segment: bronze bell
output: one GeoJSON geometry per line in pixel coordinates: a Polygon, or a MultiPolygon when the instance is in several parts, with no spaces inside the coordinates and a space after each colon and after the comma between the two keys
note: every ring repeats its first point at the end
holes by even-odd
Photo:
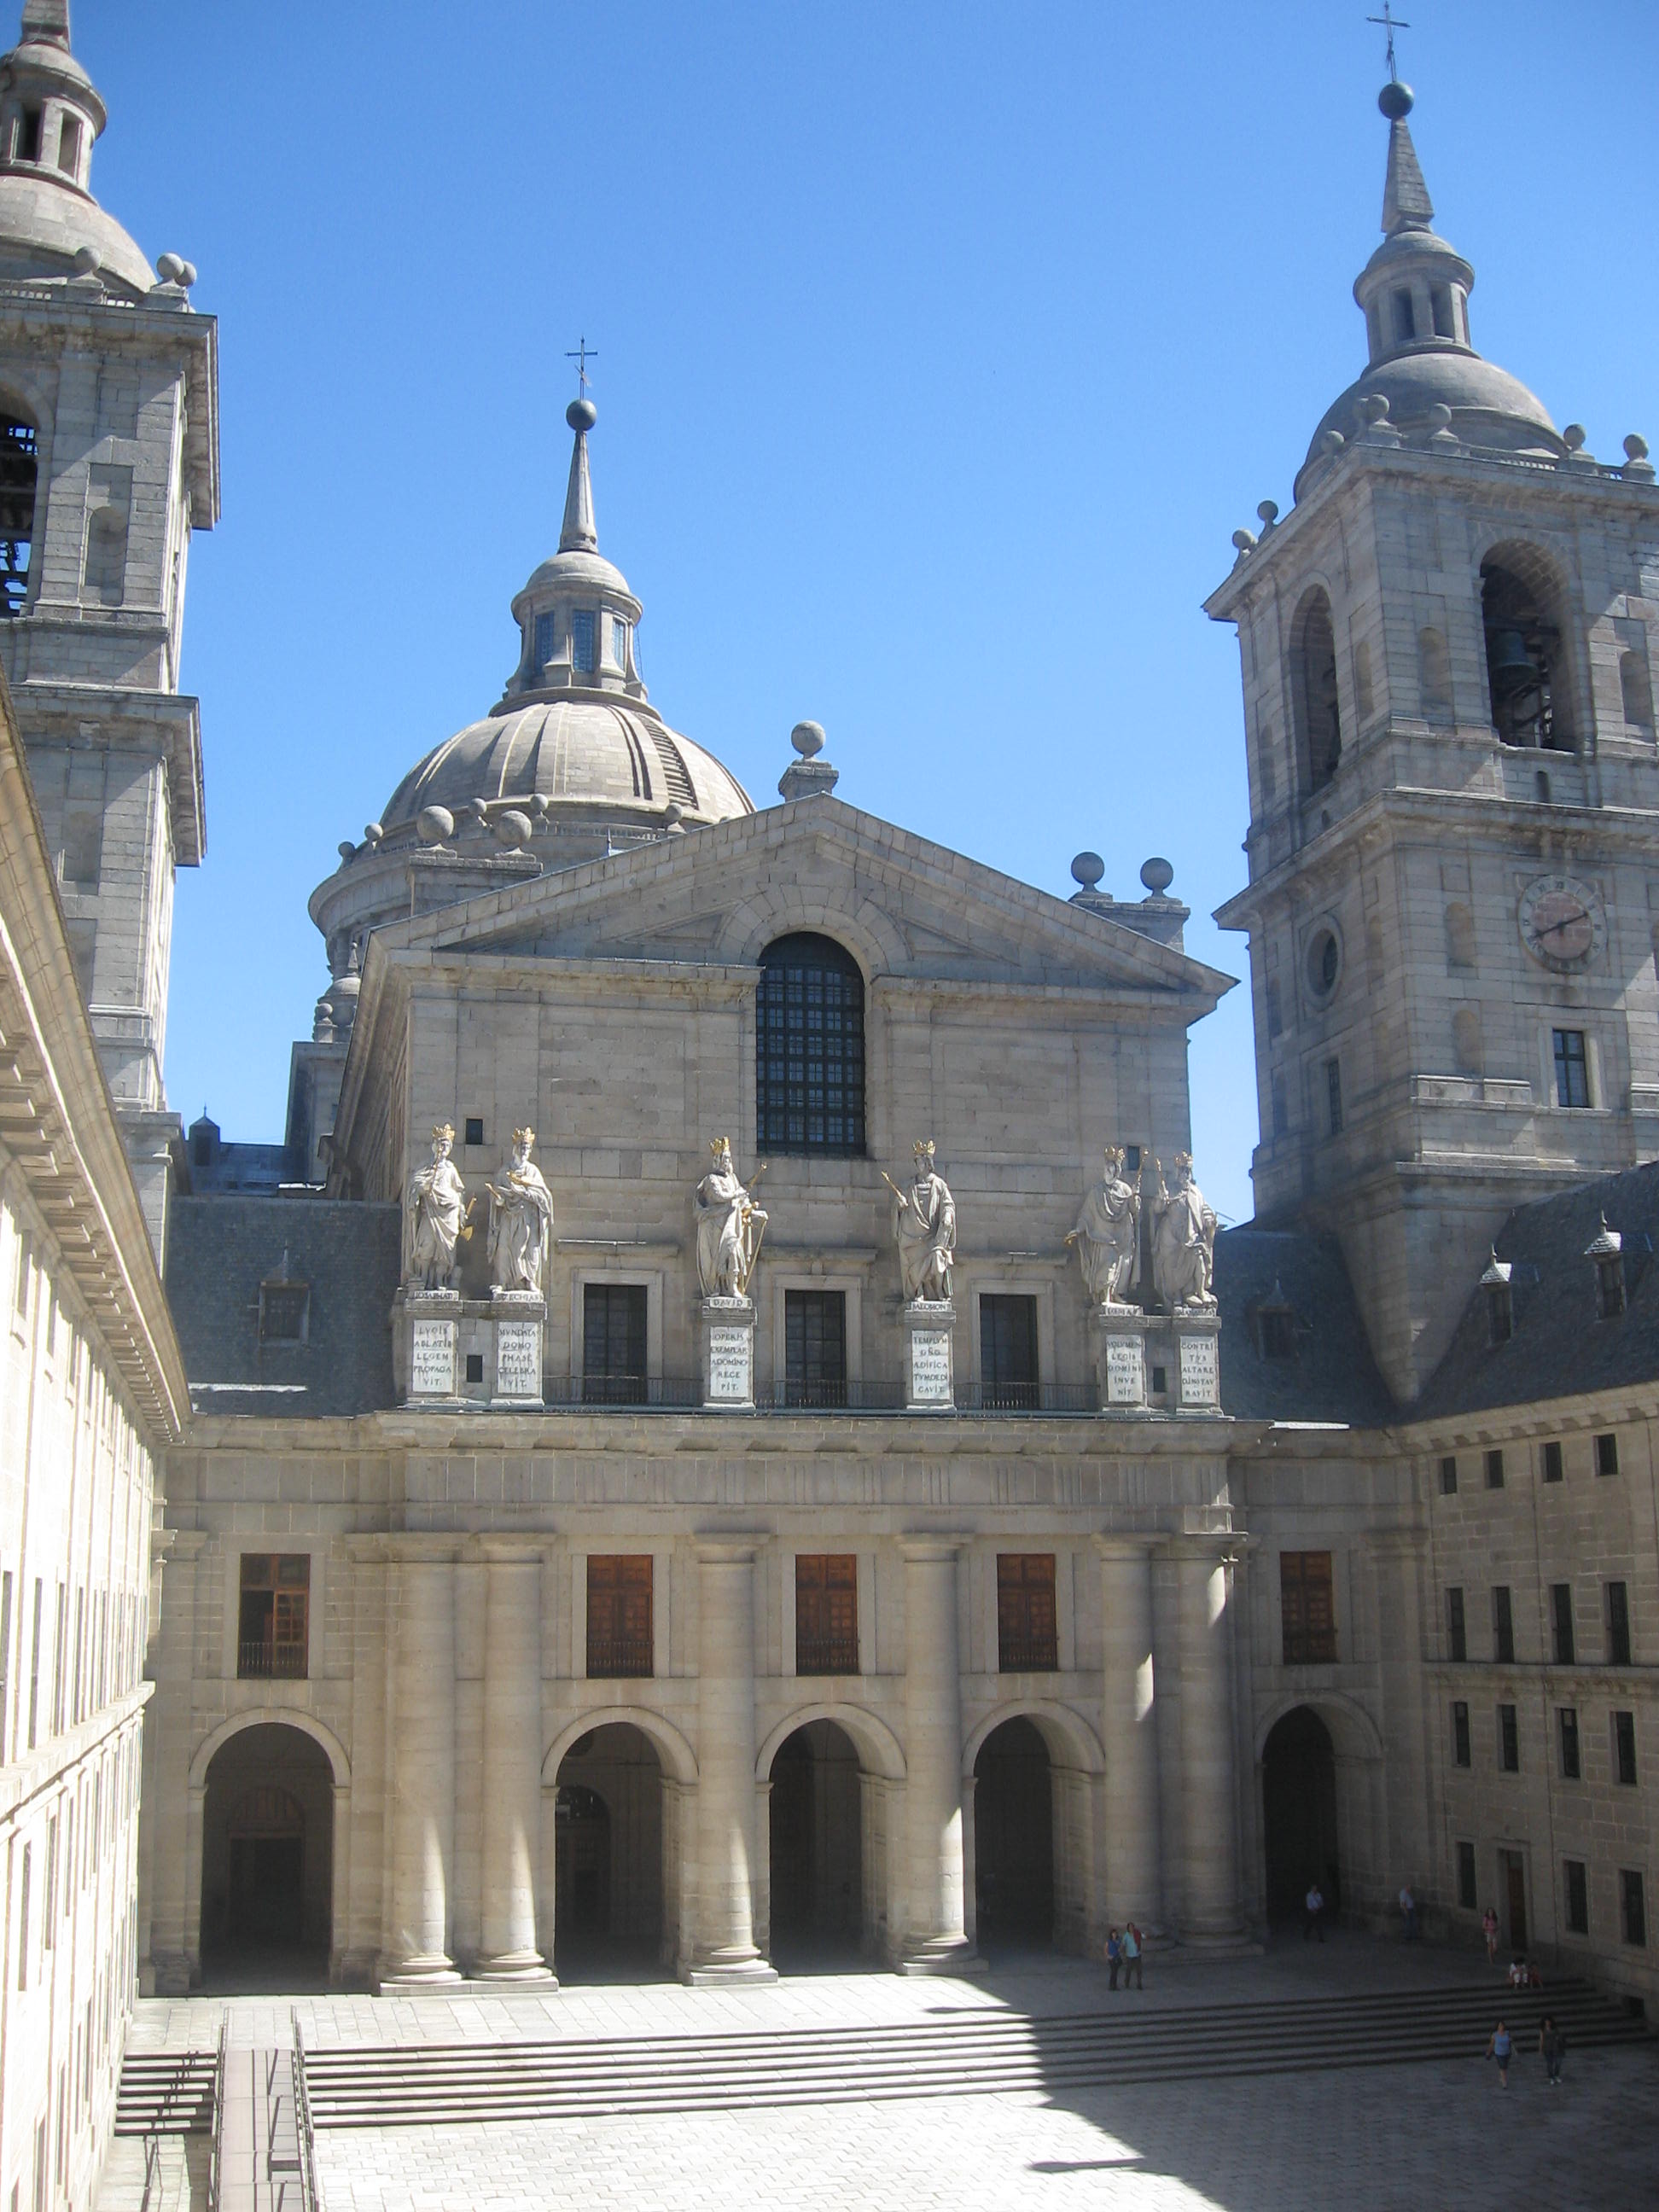
{"type": "Polygon", "coordinates": [[[1539,672],[1528,654],[1525,639],[1520,629],[1507,628],[1491,632],[1488,640],[1488,661],[1492,686],[1500,693],[1509,696],[1535,685],[1539,672]]]}

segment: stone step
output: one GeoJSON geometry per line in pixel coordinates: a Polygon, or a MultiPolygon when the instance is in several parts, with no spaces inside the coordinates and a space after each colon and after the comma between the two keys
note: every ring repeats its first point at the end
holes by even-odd
{"type": "Polygon", "coordinates": [[[770,2033],[487,2044],[342,2046],[306,2052],[306,2076],[312,2117],[317,2129],[475,2123],[857,2101],[1300,2070],[1476,2055],[1500,2014],[1509,2021],[1523,2056],[1546,2009],[1564,2026],[1571,2049],[1638,2039],[1645,2024],[1579,1982],[1522,1996],[1482,1984],[1443,1990],[1215,2007],[1139,2006],[1133,1991],[1110,2013],[1034,2018],[1012,2014],[964,2014],[947,2022],[770,2033]]]}
{"type": "Polygon", "coordinates": [[[116,2136],[176,2136],[212,2131],[216,2055],[212,2052],[127,2051],[117,2090],[116,2136]]]}

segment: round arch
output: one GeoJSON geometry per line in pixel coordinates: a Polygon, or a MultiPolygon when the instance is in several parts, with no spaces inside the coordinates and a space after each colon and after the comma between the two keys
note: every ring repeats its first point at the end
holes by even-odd
{"type": "Polygon", "coordinates": [[[698,1779],[697,1760],[686,1737],[662,1716],[644,1706],[619,1704],[589,1711],[567,1724],[552,1741],[541,1764],[543,1785],[555,1788],[562,1763],[573,1745],[588,1732],[607,1726],[632,1725],[651,1741],[660,1759],[665,1776],[678,1784],[694,1784],[698,1779]]]}
{"type": "Polygon", "coordinates": [[[1104,1776],[1106,1762],[1103,1746],[1090,1724],[1072,1710],[1057,1702],[1031,1699],[999,1705],[976,1725],[964,1745],[962,1772],[964,1782],[972,1782],[978,1753],[992,1733],[1009,1720],[1025,1717],[1038,1729],[1055,1765],[1097,1777],[1104,1776]]]}
{"type": "Polygon", "coordinates": [[[221,1723],[202,1741],[191,1760],[188,1778],[192,1788],[205,1788],[209,1766],[219,1749],[234,1737],[255,1725],[288,1726],[313,1740],[328,1757],[336,1788],[350,1788],[349,1758],[337,1736],[307,1711],[287,1706],[264,1705],[241,1711],[221,1723]]]}
{"type": "Polygon", "coordinates": [[[1380,1763],[1384,1753],[1380,1730],[1364,1706],[1348,1694],[1335,1691],[1320,1691],[1310,1693],[1284,1692],[1272,1701],[1259,1718],[1254,1741],[1254,1756],[1260,1765],[1272,1729],[1289,1713],[1303,1707],[1311,1711],[1328,1726],[1337,1756],[1345,1759],[1380,1763]]]}
{"type": "Polygon", "coordinates": [[[756,1762],[755,1777],[757,1784],[767,1781],[778,1751],[793,1733],[816,1721],[827,1721],[841,1728],[853,1743],[866,1770],[892,1782],[903,1782],[908,1770],[898,1739],[886,1723],[861,1707],[832,1701],[814,1703],[793,1710],[771,1730],[762,1745],[756,1762]]]}
{"type": "Polygon", "coordinates": [[[755,964],[769,944],[780,936],[805,932],[821,933],[842,946],[860,966],[866,988],[878,975],[900,969],[910,956],[890,916],[866,898],[854,906],[842,907],[801,895],[793,885],[769,885],[756,888],[725,920],[712,957],[732,964],[755,964]]]}

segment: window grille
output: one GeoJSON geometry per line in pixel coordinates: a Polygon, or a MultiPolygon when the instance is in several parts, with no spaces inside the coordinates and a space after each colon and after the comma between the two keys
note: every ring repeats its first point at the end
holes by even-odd
{"type": "Polygon", "coordinates": [[[650,1555],[590,1556],[587,1561],[586,1665],[588,1678],[650,1678],[653,1672],[653,1559],[650,1555]]]}
{"type": "Polygon", "coordinates": [[[1030,1295],[984,1293],[980,1299],[981,1402],[988,1407],[1014,1409],[1036,1407],[1039,1401],[1036,1299],[1030,1295]]]}
{"type": "Polygon", "coordinates": [[[864,986],[857,964],[838,944],[816,935],[799,933],[777,940],[763,953],[757,998],[757,1142],[763,1153],[861,1155],[866,1149],[864,986]]]}
{"type": "Polygon", "coordinates": [[[999,1668],[1002,1673],[1058,1670],[1054,1554],[999,1554],[998,1562],[999,1668]]]}
{"type": "Polygon", "coordinates": [[[308,1673],[308,1620],[311,1562],[309,1555],[245,1554],[241,1557],[238,1673],[240,1679],[305,1679],[308,1673]]]}
{"type": "Polygon", "coordinates": [[[647,1291],[645,1285],[589,1284],[583,1291],[583,1357],[582,1395],[586,1402],[619,1404],[644,1402],[647,1393],[647,1291]]]}
{"type": "Polygon", "coordinates": [[[1336,1657],[1331,1555],[1330,1552],[1282,1552],[1279,1556],[1283,1663],[1289,1665],[1332,1662],[1336,1657]]]}
{"type": "Polygon", "coordinates": [[[853,1675],[859,1672],[857,1577],[856,1555],[798,1555],[796,1560],[796,1673],[800,1675],[853,1675]]]}
{"type": "Polygon", "coordinates": [[[1582,1031],[1556,1029],[1552,1031],[1558,1106],[1569,1109],[1589,1109],[1590,1103],[1585,1034],[1582,1031]]]}
{"type": "Polygon", "coordinates": [[[847,1403],[847,1379],[845,1293],[787,1289],[785,1295],[786,1402],[799,1407],[842,1407],[847,1403]]]}

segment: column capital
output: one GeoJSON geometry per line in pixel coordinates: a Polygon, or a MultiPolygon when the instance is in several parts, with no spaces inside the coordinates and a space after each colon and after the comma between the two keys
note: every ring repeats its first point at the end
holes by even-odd
{"type": "Polygon", "coordinates": [[[953,1563],[971,1539],[966,1532],[915,1531],[900,1534],[896,1540],[902,1556],[908,1561],[921,1563],[953,1563]]]}
{"type": "Polygon", "coordinates": [[[209,1533],[202,1530],[185,1530],[156,1527],[152,1533],[152,1565],[160,1558],[164,1564],[168,1559],[181,1563],[194,1560],[210,1541],[209,1533]]]}
{"type": "Polygon", "coordinates": [[[396,1531],[348,1537],[347,1553],[361,1563],[453,1565],[463,1555],[468,1539],[459,1532],[422,1532],[396,1531]]]}
{"type": "Polygon", "coordinates": [[[1183,1563],[1204,1561],[1217,1565],[1239,1563],[1248,1553],[1259,1547],[1260,1540],[1242,1531],[1204,1531],[1187,1530],[1167,1535],[1160,1547],[1166,1555],[1183,1563]]]}
{"type": "Polygon", "coordinates": [[[559,1540],[552,1531],[532,1533],[500,1533],[476,1536],[468,1548],[470,1555],[490,1565],[517,1565],[532,1567],[539,1565],[559,1540]]]}
{"type": "Polygon", "coordinates": [[[695,1555],[701,1565],[750,1565],[770,1539],[769,1532],[755,1532],[749,1534],[699,1534],[694,1537],[695,1555]]]}
{"type": "Polygon", "coordinates": [[[1149,1559],[1165,1542],[1164,1532],[1151,1531],[1095,1531],[1091,1540],[1094,1550],[1104,1560],[1149,1559]]]}

